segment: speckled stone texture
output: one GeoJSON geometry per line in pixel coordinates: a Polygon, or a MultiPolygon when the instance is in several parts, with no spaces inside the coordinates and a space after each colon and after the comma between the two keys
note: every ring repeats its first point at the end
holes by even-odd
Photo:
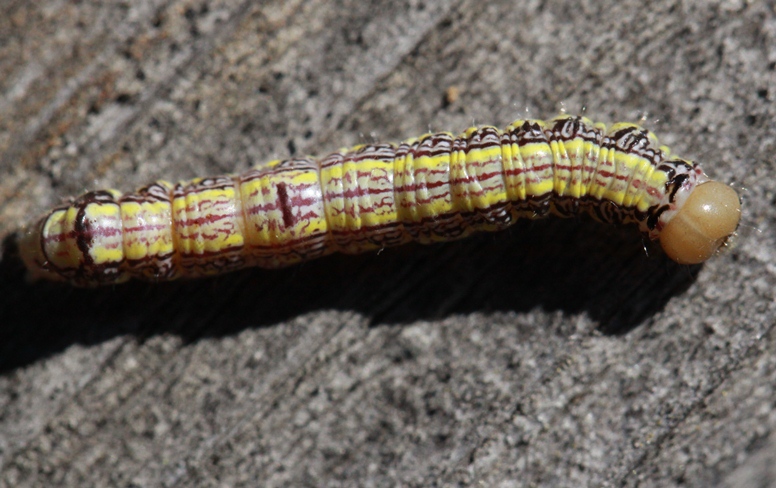
{"type": "Polygon", "coordinates": [[[324,1],[320,0],[71,2],[3,1],[0,17],[0,238],[7,238],[0,271],[0,486],[771,486],[775,483],[776,285],[776,19],[773,2],[639,1],[324,1]],[[409,246],[361,256],[335,256],[282,271],[248,270],[212,280],[157,285],[137,283],[99,290],[78,290],[55,284],[26,284],[13,256],[12,231],[48,207],[88,189],[111,186],[127,190],[161,177],[172,180],[244,170],[257,163],[295,154],[320,154],[365,140],[397,140],[432,130],[462,130],[472,123],[504,126],[519,116],[552,117],[561,105],[602,121],[634,120],[647,111],[647,125],[679,154],[702,162],[712,177],[740,187],[746,205],[741,235],[734,250],[700,268],[674,265],[630,228],[613,228],[582,220],[520,223],[509,231],[436,246],[409,246]]]}

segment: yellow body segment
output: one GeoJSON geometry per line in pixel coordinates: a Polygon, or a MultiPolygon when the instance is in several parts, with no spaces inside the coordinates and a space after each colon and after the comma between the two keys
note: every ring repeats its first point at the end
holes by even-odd
{"type": "Polygon", "coordinates": [[[76,234],[74,229],[74,225],[78,209],[72,208],[57,210],[51,213],[42,226],[42,232],[44,236],[57,236],[57,239],[47,239],[43,241],[44,253],[47,258],[49,263],[60,268],[77,268],[84,259],[83,254],[76,244],[76,234]]]}
{"type": "Polygon", "coordinates": [[[553,161],[552,150],[549,143],[543,142],[538,143],[530,143],[520,147],[519,153],[526,169],[526,192],[528,196],[543,196],[551,193],[555,186],[554,172],[552,162],[553,161]]]}
{"type": "Polygon", "coordinates": [[[379,240],[369,239],[378,229],[395,224],[397,220],[397,210],[394,192],[394,169],[393,152],[391,146],[371,146],[361,145],[348,150],[344,149],[331,155],[322,161],[320,171],[324,195],[326,217],[334,244],[341,252],[358,253],[382,247],[384,243],[379,240]]]}
{"type": "Polygon", "coordinates": [[[215,188],[201,189],[202,181],[195,181],[175,188],[172,209],[175,246],[181,255],[189,257],[217,253],[242,247],[244,243],[242,212],[242,206],[236,197],[237,193],[231,180],[215,188]]]}
{"type": "Polygon", "coordinates": [[[163,198],[172,191],[173,187],[169,182],[161,181],[153,185],[140,190],[137,198],[128,198],[123,200],[120,205],[124,235],[123,245],[126,259],[131,262],[141,262],[161,259],[172,255],[175,249],[172,228],[169,224],[172,220],[172,205],[168,198],[163,198]],[[160,193],[155,199],[154,190],[160,193]]]}
{"type": "MultiPolygon", "coordinates": [[[[398,212],[399,218],[402,222],[420,223],[425,219],[453,212],[453,204],[449,179],[451,156],[449,150],[437,155],[431,153],[434,141],[429,133],[417,141],[411,140],[404,144],[416,150],[407,150],[405,157],[397,156],[395,164],[395,189],[399,208],[398,212]]],[[[440,135],[445,144],[451,146],[452,138],[451,134],[445,133],[440,135]]]]}
{"type": "Polygon", "coordinates": [[[460,139],[472,141],[472,145],[467,150],[459,147],[452,153],[450,175],[452,186],[453,196],[457,211],[462,212],[483,211],[507,202],[507,194],[502,165],[502,149],[500,143],[500,131],[494,128],[484,128],[479,131],[470,129],[462,135],[460,139]]]}
{"type": "Polygon", "coordinates": [[[174,249],[171,228],[167,223],[171,220],[172,211],[170,203],[158,202],[134,202],[130,201],[121,203],[121,211],[124,230],[124,247],[125,255],[128,260],[138,260],[151,259],[159,256],[171,254],[174,249]]]}
{"type": "Polygon", "coordinates": [[[246,231],[246,259],[253,264],[265,267],[282,267],[302,261],[307,253],[317,257],[325,251],[320,244],[329,231],[329,226],[323,203],[323,194],[317,165],[310,164],[306,159],[305,160],[275,161],[265,167],[252,170],[240,177],[240,191],[246,231]]]}
{"type": "Polygon", "coordinates": [[[122,237],[123,233],[120,206],[114,203],[90,203],[84,207],[84,219],[89,222],[98,222],[97,233],[100,239],[94,239],[95,245],[91,246],[88,251],[89,259],[96,265],[100,266],[121,263],[124,258],[122,237]]]}

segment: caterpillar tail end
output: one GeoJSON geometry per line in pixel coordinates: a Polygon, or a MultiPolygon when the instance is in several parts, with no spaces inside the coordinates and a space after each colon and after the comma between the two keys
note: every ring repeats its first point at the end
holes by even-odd
{"type": "Polygon", "coordinates": [[[18,232],[17,237],[18,253],[27,270],[26,279],[30,282],[34,282],[39,280],[60,281],[65,281],[61,275],[48,269],[46,260],[41,245],[41,228],[40,221],[34,225],[28,227],[18,232]]]}
{"type": "Polygon", "coordinates": [[[667,224],[660,234],[660,242],[663,249],[668,256],[680,264],[697,264],[706,261],[725,245],[738,227],[741,214],[741,204],[738,194],[730,186],[714,181],[708,181],[699,185],[694,189],[678,212],[667,224]]]}

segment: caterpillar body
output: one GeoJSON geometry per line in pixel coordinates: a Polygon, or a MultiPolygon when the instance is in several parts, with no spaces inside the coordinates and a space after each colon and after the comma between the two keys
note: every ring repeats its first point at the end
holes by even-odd
{"type": "Polygon", "coordinates": [[[320,159],[300,158],[268,163],[240,175],[202,178],[176,184],[159,181],[124,196],[116,190],[91,191],[51,211],[22,233],[19,251],[31,275],[86,286],[123,282],[131,278],[166,280],[212,275],[248,266],[279,268],[335,252],[358,253],[412,241],[430,243],[461,238],[474,232],[502,230],[521,218],[569,217],[585,213],[602,222],[635,224],[648,238],[659,239],[667,255],[681,263],[700,263],[714,254],[736,230],[740,215],[739,195],[727,185],[709,180],[698,164],[672,156],[651,132],[631,123],[618,123],[609,127],[582,117],[563,114],[548,121],[519,119],[502,131],[493,127],[470,128],[457,137],[447,132],[423,135],[397,144],[367,144],[341,150],[320,159]]]}

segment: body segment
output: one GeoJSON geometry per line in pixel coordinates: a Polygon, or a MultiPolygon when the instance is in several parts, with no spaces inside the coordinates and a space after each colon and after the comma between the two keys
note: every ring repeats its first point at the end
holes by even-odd
{"type": "MultiPolygon", "coordinates": [[[[24,260],[33,275],[69,281],[84,286],[125,281],[130,278],[161,280],[210,275],[246,266],[283,267],[334,252],[359,253],[413,241],[429,243],[461,238],[474,232],[504,229],[520,218],[540,218],[550,214],[566,217],[586,213],[603,222],[636,224],[643,233],[656,240],[694,190],[708,180],[697,164],[670,156],[667,148],[661,147],[653,134],[633,124],[615,124],[608,128],[584,118],[563,115],[549,121],[518,120],[502,131],[492,127],[471,128],[457,137],[449,133],[428,134],[396,144],[372,144],[343,149],[320,159],[302,158],[273,162],[239,175],[197,179],[173,185],[162,180],[125,196],[114,190],[91,192],[49,213],[27,229],[19,245],[24,260]]],[[[737,199],[724,203],[735,216],[723,229],[699,232],[700,239],[714,239],[713,253],[736,228],[739,210],[737,199]]],[[[692,261],[671,255],[680,262],[692,261]]]]}

